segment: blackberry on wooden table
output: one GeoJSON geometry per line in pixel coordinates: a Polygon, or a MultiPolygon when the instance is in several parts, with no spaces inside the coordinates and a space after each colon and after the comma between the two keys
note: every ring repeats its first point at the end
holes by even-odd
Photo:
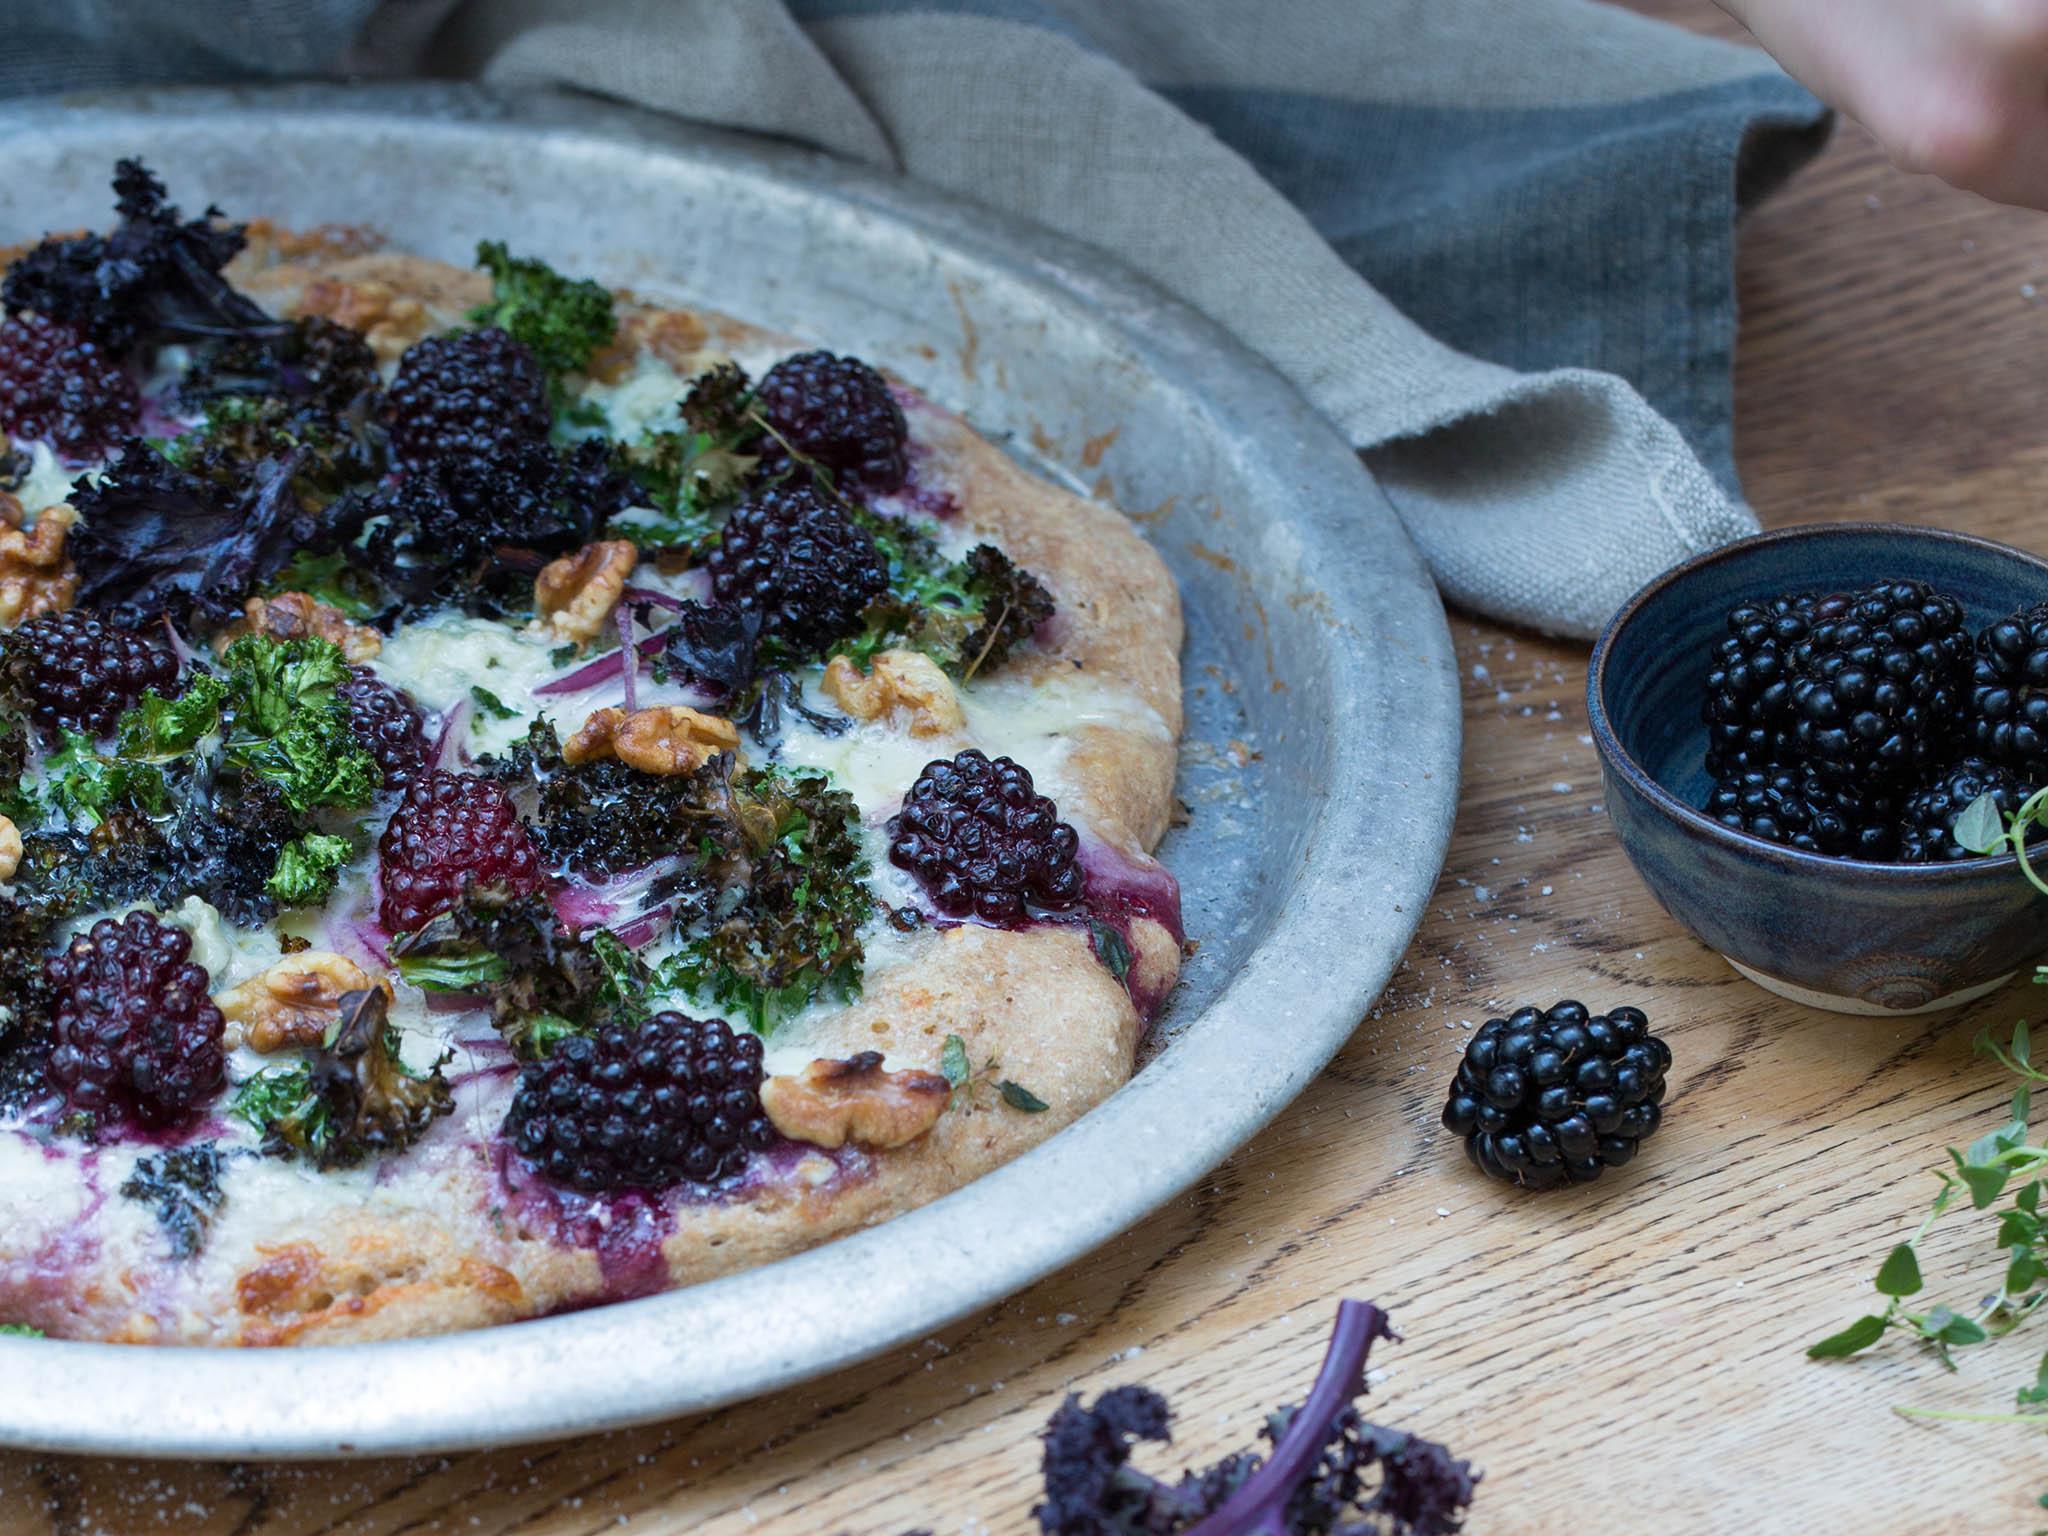
{"type": "Polygon", "coordinates": [[[1581,1003],[1567,1000],[1545,1010],[1524,1006],[1505,1019],[1490,1019],[1472,1036],[1441,1115],[1444,1127],[1464,1139],[1467,1156],[1489,1176],[1537,1189],[1596,1180],[1606,1168],[1626,1164],[1658,1126],[1672,1054],[1664,1042],[1650,1033],[1644,1013],[1626,1006],[1595,1016],[1581,1003]]]}

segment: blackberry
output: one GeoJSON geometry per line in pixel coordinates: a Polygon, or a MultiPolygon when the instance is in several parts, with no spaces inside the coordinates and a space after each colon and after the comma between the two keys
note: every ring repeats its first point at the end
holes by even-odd
{"type": "Polygon", "coordinates": [[[1879,583],[1855,594],[1838,614],[1816,618],[1808,635],[1795,646],[1791,665],[1794,742],[1801,759],[1833,782],[1868,786],[1877,781],[1906,785],[1946,758],[1958,743],[1970,675],[1970,641],[1960,603],[1916,580],[1879,583]]]}
{"type": "Polygon", "coordinates": [[[179,661],[169,649],[86,610],[73,609],[31,620],[0,642],[0,670],[13,691],[26,703],[33,719],[46,730],[73,730],[98,738],[110,732],[122,714],[148,690],[168,695],[178,687],[179,661]]]}
{"type": "Polygon", "coordinates": [[[500,889],[514,896],[532,893],[542,885],[539,859],[531,837],[501,785],[476,775],[431,771],[414,777],[379,841],[380,920],[393,933],[415,930],[433,915],[452,906],[469,884],[500,889]]]}
{"type": "MultiPolygon", "coordinates": [[[[770,369],[757,386],[757,404],[790,448],[869,492],[886,493],[900,489],[906,477],[907,423],[884,377],[859,359],[814,351],[788,357],[770,369]]],[[[765,443],[762,472],[771,475],[786,467],[788,453],[772,437],[765,443]]]]}
{"type": "Polygon", "coordinates": [[[1818,599],[1810,593],[1743,602],[1731,610],[1726,619],[1727,634],[1716,645],[1707,675],[1702,717],[1709,729],[1708,768],[1716,777],[1786,761],[1791,757],[1791,697],[1788,663],[1794,647],[1806,638],[1818,603],[1846,604],[1846,598],[1818,599]]]}
{"type": "Polygon", "coordinates": [[[1991,796],[2003,822],[2027,799],[2028,791],[2011,769],[1976,758],[1970,758],[1942,771],[1905,800],[1901,814],[1898,856],[1903,863],[1951,862],[1981,856],[1958,843],[1953,836],[1956,821],[1971,804],[1987,794],[1991,796]]]}
{"type": "Polygon", "coordinates": [[[733,512],[706,563],[719,602],[759,613],[763,633],[806,652],[816,652],[857,628],[862,610],[889,587],[888,566],[870,534],[808,484],[762,489],[733,512]]]}
{"type": "Polygon", "coordinates": [[[762,1108],[763,1050],[759,1036],[735,1032],[722,1020],[702,1021],[665,1011],[636,1026],[610,1023],[593,1034],[563,1039],[548,1057],[525,1067],[505,1125],[514,1147],[550,1181],[593,1193],[631,1188],[658,1190],[685,1180],[707,1185],[741,1172],[750,1153],[772,1145],[776,1135],[762,1108]]]}
{"type": "Polygon", "coordinates": [[[915,875],[942,913],[959,918],[971,914],[1000,925],[1021,922],[1031,909],[1065,911],[1079,903],[1086,882],[1077,861],[1078,837],[1050,799],[1036,793],[1030,772],[1007,757],[992,760],[971,748],[952,759],[928,763],[904,798],[901,812],[887,823],[891,862],[915,875]]]}
{"type": "Polygon", "coordinates": [[[1463,1139],[1468,1157],[1488,1175],[1536,1189],[1597,1180],[1604,1168],[1625,1164],[1658,1127],[1672,1053],[1663,1041],[1649,1033],[1646,1015],[1631,1006],[1592,1016],[1582,1003],[1565,1000],[1546,1010],[1523,1006],[1506,1019],[1490,1019],[1472,1036],[1442,1112],[1442,1125],[1463,1139]]]}
{"type": "Polygon", "coordinates": [[[66,459],[80,462],[101,458],[135,429],[140,413],[140,397],[135,382],[108,351],[90,338],[41,316],[25,312],[0,322],[0,429],[16,437],[48,441],[66,459]]]}
{"type": "Polygon", "coordinates": [[[1970,705],[1970,727],[1975,746],[1980,755],[2013,769],[2027,785],[2048,785],[2048,601],[2023,609],[1983,630],[1977,637],[1970,705]]]}
{"type": "Polygon", "coordinates": [[[1870,861],[1887,861],[1897,852],[1896,798],[1832,785],[1801,764],[1748,769],[1726,774],[1715,782],[1703,809],[1724,826],[1767,841],[1813,853],[1870,861]]]}
{"type": "Polygon", "coordinates": [[[174,1125],[188,1120],[216,1095],[225,1077],[224,1016],[210,999],[208,971],[190,960],[191,936],[140,909],[120,919],[102,918],[45,964],[52,996],[49,1076],[73,1109],[104,1118],[132,1117],[150,1125],[174,1125]]]}
{"type": "Polygon", "coordinates": [[[497,326],[425,338],[407,349],[381,404],[395,459],[408,468],[449,457],[469,457],[546,440],[552,421],[545,373],[530,349],[497,326]]]}
{"type": "Polygon", "coordinates": [[[429,748],[425,737],[423,712],[409,694],[380,680],[369,668],[357,666],[335,689],[347,706],[351,732],[378,763],[386,789],[403,788],[424,766],[429,748]]]}

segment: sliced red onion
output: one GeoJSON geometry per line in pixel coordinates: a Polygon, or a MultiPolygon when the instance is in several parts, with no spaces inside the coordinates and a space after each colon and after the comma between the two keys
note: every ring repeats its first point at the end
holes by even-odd
{"type": "Polygon", "coordinates": [[[671,611],[680,611],[685,605],[685,600],[657,589],[627,584],[621,591],[622,603],[635,603],[659,607],[671,611]]]}
{"type": "Polygon", "coordinates": [[[163,626],[169,641],[169,647],[180,662],[181,667],[189,668],[200,659],[200,653],[187,642],[167,616],[163,621],[163,626]]]}
{"type": "Polygon", "coordinates": [[[465,698],[455,703],[443,718],[442,729],[434,750],[435,765],[441,772],[460,772],[468,764],[467,729],[473,709],[472,700],[465,698]]]}
{"type": "Polygon", "coordinates": [[[624,707],[628,714],[635,712],[638,673],[641,657],[635,646],[635,626],[629,604],[622,602],[617,606],[615,617],[621,640],[621,656],[630,659],[622,668],[624,707]]]}
{"type": "MultiPolygon", "coordinates": [[[[535,687],[534,696],[558,696],[585,692],[611,680],[622,672],[623,649],[611,651],[535,687]]],[[[637,642],[637,652],[642,659],[650,659],[659,654],[665,644],[666,632],[658,632],[637,642]]]]}

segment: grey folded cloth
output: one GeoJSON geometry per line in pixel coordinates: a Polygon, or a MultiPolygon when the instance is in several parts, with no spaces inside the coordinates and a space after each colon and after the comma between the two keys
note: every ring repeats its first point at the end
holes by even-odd
{"type": "Polygon", "coordinates": [[[1820,147],[1828,115],[1759,52],[1705,40],[1583,0],[502,0],[17,0],[0,91],[346,71],[474,76],[496,84],[568,86],[700,121],[776,134],[906,174],[1097,244],[1224,325],[1292,380],[1364,453],[1452,602],[1563,635],[1590,635],[1635,588],[1676,561],[1756,528],[1736,489],[1730,447],[1734,217],[1820,147]]]}

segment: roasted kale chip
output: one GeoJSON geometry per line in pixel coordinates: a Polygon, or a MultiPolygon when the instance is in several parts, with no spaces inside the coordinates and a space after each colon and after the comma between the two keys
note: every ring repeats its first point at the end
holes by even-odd
{"type": "Polygon", "coordinates": [[[231,476],[179,468],[142,440],[131,438],[99,478],[79,480],[71,498],[82,519],[68,541],[79,575],[78,604],[104,612],[124,627],[140,629],[167,615],[175,622],[209,628],[235,618],[243,598],[279,573],[301,549],[330,547],[327,525],[298,499],[297,477],[313,456],[304,446],[254,464],[237,461],[231,476]]]}
{"type": "Polygon", "coordinates": [[[553,725],[535,720],[525,739],[488,767],[514,791],[530,791],[532,832],[552,865],[562,871],[602,881],[689,850],[722,815],[724,777],[714,764],[690,774],[652,776],[611,757],[567,766],[553,725]]]}
{"type": "Polygon", "coordinates": [[[592,1032],[606,1021],[635,1012],[648,980],[644,968],[610,935],[583,936],[566,929],[543,894],[514,897],[499,889],[473,888],[458,905],[438,915],[393,947],[401,976],[425,989],[488,996],[495,1026],[520,1057],[545,1056],[555,1041],[568,1034],[592,1032]]]}
{"type": "Polygon", "coordinates": [[[1130,1465],[1138,1442],[1168,1443],[1171,1414],[1165,1398],[1146,1386],[1112,1388],[1086,1407],[1073,1395],[1053,1414],[1042,1437],[1045,1499],[1033,1512],[1045,1536],[1172,1536],[1199,1526],[1203,1536],[1451,1536],[1461,1528],[1479,1476],[1442,1445],[1365,1421],[1353,1403],[1364,1393],[1366,1357],[1374,1340],[1393,1337],[1383,1312],[1369,1303],[1341,1302],[1336,1333],[1322,1371],[1303,1404],[1271,1415],[1264,1426],[1271,1453],[1237,1452],[1208,1468],[1165,1482],[1130,1465]]]}
{"type": "Polygon", "coordinates": [[[529,444],[471,459],[447,458],[414,468],[394,485],[346,498],[333,512],[343,536],[365,535],[349,556],[410,614],[454,604],[476,614],[498,617],[520,614],[530,605],[534,576],[547,561],[590,542],[606,522],[637,495],[602,441],[592,438],[566,452],[544,444],[529,444]]]}
{"type": "Polygon", "coordinates": [[[595,281],[568,279],[537,259],[512,257],[502,242],[484,241],[477,248],[477,264],[492,277],[492,301],[471,311],[470,320],[477,325],[500,327],[530,348],[548,374],[559,399],[561,375],[584,371],[594,354],[615,336],[617,325],[611,293],[595,281]]]}
{"type": "Polygon", "coordinates": [[[140,1158],[120,1189],[122,1195],[151,1209],[165,1234],[173,1257],[181,1260],[196,1255],[203,1246],[208,1226],[225,1198],[219,1178],[224,1160],[216,1142],[202,1142],[140,1158]]]}
{"type": "Polygon", "coordinates": [[[18,1108],[42,1088],[42,1065],[48,1049],[48,1009],[51,998],[43,963],[53,939],[53,915],[44,908],[0,892],[0,1114],[18,1108]]]}
{"type": "Polygon", "coordinates": [[[859,991],[864,955],[861,933],[874,908],[856,803],[822,774],[763,768],[734,773],[729,756],[720,756],[696,777],[705,793],[706,820],[695,847],[693,867],[655,890],[676,902],[673,929],[685,948],[659,968],[657,988],[687,992],[743,1012],[758,1033],[825,992],[851,997],[859,991]]]}
{"type": "Polygon", "coordinates": [[[89,334],[118,354],[146,343],[282,335],[289,329],[228,284],[221,271],[244,244],[243,227],[220,224],[217,208],[188,223],[165,199],[165,188],[136,159],[118,161],[113,182],[120,222],[111,233],[46,239],[14,263],[0,289],[0,300],[10,313],[26,309],[89,334]]]}
{"type": "Polygon", "coordinates": [[[423,1075],[407,1069],[400,1054],[398,1032],[388,1021],[388,997],[381,987],[343,993],[336,1019],[322,1042],[299,1067],[267,1069],[242,1082],[228,1111],[263,1132],[266,1151],[277,1156],[303,1159],[324,1170],[355,1165],[369,1158],[402,1152],[423,1136],[437,1117],[450,1113],[454,1104],[439,1061],[423,1075]]]}
{"type": "Polygon", "coordinates": [[[976,545],[961,562],[945,562],[930,532],[911,521],[861,511],[858,516],[890,563],[890,589],[864,612],[862,632],[835,648],[865,670],[878,652],[892,648],[920,649],[962,682],[1006,664],[1015,648],[1028,641],[1055,612],[1055,603],[1043,583],[992,545],[976,545]]]}
{"type": "Polygon", "coordinates": [[[645,548],[687,559],[709,547],[726,513],[736,504],[758,462],[763,428],[752,408],[753,388],[744,372],[729,362],[698,376],[679,406],[682,428],[648,433],[627,454],[652,515],[638,515],[616,531],[645,548]]]}

